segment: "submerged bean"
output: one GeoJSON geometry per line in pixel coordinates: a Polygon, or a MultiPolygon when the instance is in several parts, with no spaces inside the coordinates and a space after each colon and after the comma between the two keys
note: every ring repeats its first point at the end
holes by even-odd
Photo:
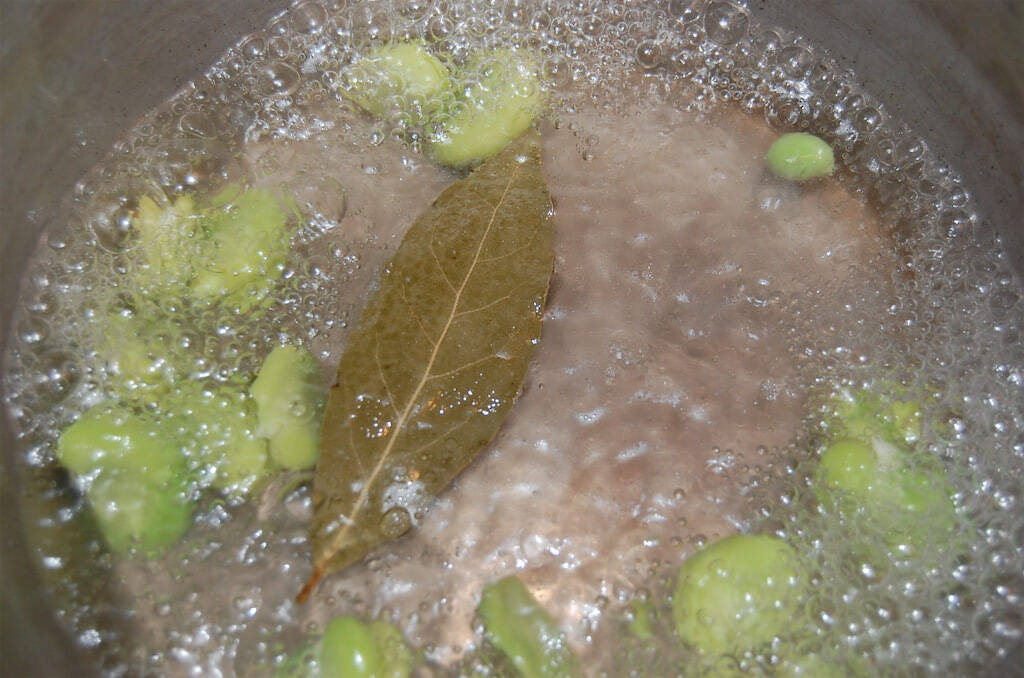
{"type": "Polygon", "coordinates": [[[196,265],[196,274],[190,285],[191,294],[199,301],[209,304],[220,304],[233,311],[245,313],[268,302],[271,289],[283,273],[290,245],[286,214],[276,196],[268,190],[252,189],[243,191],[232,185],[211,200],[212,210],[205,213],[204,226],[209,234],[203,246],[203,255],[196,265]]]}
{"type": "Polygon", "coordinates": [[[832,148],[823,140],[813,135],[805,133],[789,133],[781,136],[772,144],[767,153],[766,160],[772,172],[782,178],[795,181],[802,181],[831,175],[834,169],[834,156],[832,148]]]}
{"type": "Polygon", "coordinates": [[[489,642],[506,656],[524,678],[549,678],[574,676],[578,674],[576,660],[568,645],[565,635],[517,577],[509,576],[489,585],[484,590],[478,611],[485,625],[485,635],[489,642]]]}
{"type": "Polygon", "coordinates": [[[135,548],[147,554],[157,551],[178,539],[190,525],[193,506],[188,494],[188,481],[184,456],[176,441],[166,428],[147,416],[139,415],[122,406],[106,404],[93,407],[62,433],[57,452],[58,459],[70,470],[89,479],[85,484],[87,498],[106,541],[114,550],[122,552],[135,548]]]}
{"type": "Polygon", "coordinates": [[[416,659],[407,646],[399,630],[387,622],[379,621],[366,623],[352,616],[339,616],[330,621],[320,639],[311,644],[304,645],[281,664],[275,674],[277,678],[408,678],[416,664],[416,659]]]}
{"type": "Polygon", "coordinates": [[[87,495],[94,514],[106,541],[115,551],[122,552],[135,548],[145,554],[154,553],[175,542],[187,531],[192,522],[193,504],[185,493],[184,481],[161,484],[124,472],[103,474],[93,482],[87,495]]]}
{"type": "Polygon", "coordinates": [[[198,230],[198,221],[193,200],[189,195],[183,195],[162,207],[149,196],[139,197],[138,208],[131,222],[135,237],[137,267],[135,271],[136,281],[145,293],[166,294],[186,284],[193,275],[194,240],[198,230]]]}
{"type": "Polygon", "coordinates": [[[920,404],[914,400],[890,400],[867,389],[852,392],[844,390],[836,394],[833,400],[836,416],[834,421],[829,423],[843,436],[863,440],[870,440],[878,436],[898,446],[910,446],[920,438],[922,430],[922,414],[920,404]]]}
{"type": "Polygon", "coordinates": [[[734,535],[712,544],[686,560],[680,570],[672,602],[673,616],[679,638],[705,656],[736,654],[769,644],[774,638],[783,636],[793,630],[795,620],[800,618],[807,589],[807,580],[796,552],[782,540],[768,535],[734,535]]]}
{"type": "Polygon", "coordinates": [[[171,478],[184,472],[185,460],[181,450],[169,436],[167,431],[150,418],[136,414],[129,409],[118,404],[109,403],[93,406],[62,432],[57,449],[57,458],[66,468],[79,475],[110,471],[121,471],[157,484],[164,484],[171,478]]]}
{"type": "Polygon", "coordinates": [[[166,414],[175,424],[184,445],[194,458],[214,473],[209,485],[232,494],[245,494],[268,470],[268,446],[265,440],[257,436],[257,418],[250,398],[242,391],[226,385],[208,388],[203,388],[194,383],[184,383],[163,403],[166,414]]]}
{"type": "Polygon", "coordinates": [[[882,530],[885,540],[891,546],[904,543],[917,544],[933,541],[932,537],[946,539],[955,530],[957,522],[955,505],[952,500],[953,490],[940,466],[919,455],[910,455],[885,440],[874,438],[871,443],[860,440],[846,438],[833,442],[822,455],[816,477],[815,493],[824,504],[850,515],[865,512],[869,526],[882,530]]]}
{"type": "Polygon", "coordinates": [[[346,75],[347,87],[342,91],[363,109],[377,117],[386,117],[391,111],[391,101],[402,101],[402,109],[397,113],[406,114],[415,125],[421,123],[441,105],[443,97],[450,92],[451,85],[447,70],[442,62],[435,56],[429,53],[421,41],[388,44],[378,48],[352,65],[346,75]]]}
{"type": "Polygon", "coordinates": [[[249,390],[256,404],[259,421],[259,434],[269,440],[270,455],[279,466],[292,470],[311,468],[316,462],[319,450],[319,433],[325,398],[317,363],[311,354],[302,347],[280,346],[272,350],[264,361],[256,378],[249,390]]]}
{"type": "Polygon", "coordinates": [[[543,99],[537,59],[531,52],[509,49],[499,49],[477,56],[458,75],[459,83],[465,83],[465,95],[454,104],[451,111],[437,127],[431,139],[431,146],[434,159],[441,164],[453,167],[465,167],[489,158],[526,131],[540,113],[543,99]]]}

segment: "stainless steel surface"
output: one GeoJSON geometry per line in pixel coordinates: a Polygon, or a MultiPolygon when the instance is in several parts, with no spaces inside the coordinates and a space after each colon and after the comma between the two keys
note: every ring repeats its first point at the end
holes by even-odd
{"type": "MultiPolygon", "coordinates": [[[[110,145],[121,130],[195,76],[237,39],[263,24],[286,3],[279,0],[73,0],[0,0],[0,216],[2,227],[0,278],[0,337],[6,341],[22,269],[42,229],[53,218],[56,202],[110,145]]],[[[828,48],[841,64],[855,70],[864,84],[897,117],[910,121],[951,166],[961,172],[988,220],[1004,238],[1017,271],[1024,271],[1024,5],[1014,1],[933,2],[816,0],[750,0],[754,16],[764,23],[783,25],[828,48]]],[[[0,673],[6,676],[88,675],[95,669],[81,666],[37,590],[34,566],[25,553],[17,499],[20,487],[11,467],[15,451],[6,420],[0,422],[3,446],[2,487],[2,639],[0,673]]],[[[991,675],[1018,675],[1024,657],[1018,656],[1002,667],[993,667],[991,675]]]]}

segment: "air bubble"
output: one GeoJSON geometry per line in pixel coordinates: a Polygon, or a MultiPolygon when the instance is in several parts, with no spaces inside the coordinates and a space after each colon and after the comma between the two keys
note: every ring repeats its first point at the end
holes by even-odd
{"type": "Polygon", "coordinates": [[[699,66],[701,62],[699,55],[689,51],[682,51],[677,53],[671,58],[670,65],[674,72],[683,77],[691,76],[699,66]]]}
{"type": "Polygon", "coordinates": [[[793,79],[797,80],[805,78],[810,74],[814,64],[814,59],[810,51],[803,47],[798,45],[794,45],[783,49],[779,52],[778,62],[787,76],[793,79]]]}
{"type": "Polygon", "coordinates": [[[707,36],[713,41],[721,45],[727,46],[735,44],[741,40],[746,35],[749,22],[749,17],[744,9],[729,1],[711,2],[706,9],[704,26],[707,36]]]}
{"type": "Polygon", "coordinates": [[[880,112],[876,108],[868,107],[859,111],[856,116],[855,125],[859,132],[863,134],[867,134],[872,132],[882,124],[882,117],[880,112]]]}
{"type": "Polygon", "coordinates": [[[179,120],[179,129],[183,132],[199,137],[206,138],[211,138],[216,136],[216,127],[212,120],[201,112],[190,112],[184,114],[179,120]]]}
{"type": "Polygon", "coordinates": [[[646,70],[651,70],[660,65],[662,56],[662,51],[661,47],[656,41],[650,40],[645,40],[638,44],[635,53],[636,60],[640,67],[646,70]]]}
{"type": "Polygon", "coordinates": [[[262,58],[266,52],[266,42],[262,37],[256,36],[252,36],[244,41],[240,46],[240,50],[242,54],[247,60],[254,61],[262,58]]]}
{"type": "Polygon", "coordinates": [[[400,0],[397,4],[397,11],[401,14],[414,21],[418,21],[427,15],[431,11],[432,3],[428,0],[400,0]]]}
{"type": "Polygon", "coordinates": [[[429,20],[428,27],[428,32],[431,38],[435,41],[444,41],[454,30],[454,23],[449,19],[442,15],[436,15],[429,20]]]}
{"type": "Polygon", "coordinates": [[[268,94],[288,96],[294,93],[301,83],[301,76],[293,67],[286,63],[278,62],[267,66],[262,70],[263,88],[264,92],[268,94]]]}
{"type": "Polygon", "coordinates": [[[669,14],[679,22],[684,24],[694,22],[700,19],[701,15],[701,10],[702,0],[670,0],[668,6],[669,14]]]}
{"type": "Polygon", "coordinates": [[[386,511],[382,518],[380,527],[383,534],[387,537],[392,539],[400,537],[409,531],[412,527],[412,519],[408,511],[404,507],[395,506],[386,511]]]}
{"type": "Polygon", "coordinates": [[[296,5],[289,10],[289,15],[292,25],[298,32],[308,34],[313,34],[322,30],[327,19],[327,14],[325,9],[318,2],[306,1],[296,5]]]}
{"type": "Polygon", "coordinates": [[[101,247],[109,252],[121,251],[127,247],[131,233],[132,214],[130,208],[119,206],[108,213],[99,213],[91,220],[91,229],[101,247]]]}
{"type": "Polygon", "coordinates": [[[58,401],[70,393],[80,380],[81,372],[74,354],[64,350],[52,350],[41,355],[37,367],[42,379],[42,387],[48,397],[54,401],[58,401]]]}
{"type": "Polygon", "coordinates": [[[563,88],[570,84],[572,80],[572,72],[568,61],[561,55],[555,54],[547,58],[544,63],[542,71],[544,79],[551,87],[558,88],[563,88]]]}
{"type": "Polygon", "coordinates": [[[18,330],[18,335],[21,341],[27,344],[40,344],[49,337],[49,328],[47,323],[40,318],[34,317],[25,317],[20,323],[18,330]]]}

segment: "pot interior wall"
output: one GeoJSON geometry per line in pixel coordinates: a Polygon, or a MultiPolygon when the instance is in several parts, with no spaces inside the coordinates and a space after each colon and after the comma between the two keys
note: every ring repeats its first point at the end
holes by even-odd
{"type": "MultiPolygon", "coordinates": [[[[235,40],[262,25],[286,4],[280,0],[167,0],[151,2],[20,0],[0,7],[0,123],[2,127],[2,210],[0,336],[6,341],[22,269],[42,229],[55,217],[58,200],[108,148],[121,130],[200,73],[235,40]]],[[[885,0],[793,2],[773,0],[750,3],[755,18],[763,23],[783,25],[828,48],[841,65],[855,70],[863,84],[899,118],[911,121],[942,158],[962,173],[990,224],[1003,236],[1017,272],[1024,271],[1024,234],[1019,216],[1024,213],[1024,47],[1024,12],[1019,2],[916,3],[885,0]]],[[[6,675],[82,675],[68,640],[62,636],[34,585],[35,573],[25,553],[16,501],[19,491],[12,463],[17,450],[3,421],[3,555],[3,667],[6,675]]],[[[1003,667],[992,675],[1009,675],[1003,667]]]]}

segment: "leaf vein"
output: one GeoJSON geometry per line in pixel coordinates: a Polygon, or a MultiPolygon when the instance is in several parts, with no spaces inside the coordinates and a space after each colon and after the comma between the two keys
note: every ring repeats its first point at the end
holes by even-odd
{"type": "Polygon", "coordinates": [[[375,362],[379,377],[387,395],[389,404],[396,417],[399,416],[399,412],[395,404],[395,400],[384,372],[380,359],[379,350],[380,348],[379,335],[375,336],[374,354],[375,362]]]}
{"type": "Polygon", "coordinates": [[[409,453],[409,456],[414,456],[422,453],[434,445],[448,437],[465,426],[467,422],[464,420],[444,433],[436,437],[427,443],[409,453]]]}
{"type": "Polygon", "coordinates": [[[404,281],[402,281],[402,290],[403,298],[408,308],[410,314],[416,322],[424,336],[432,347],[436,347],[437,342],[431,338],[419,315],[417,314],[410,301],[407,294],[407,287],[404,281]]]}
{"type": "Polygon", "coordinates": [[[516,291],[523,287],[525,287],[532,281],[527,281],[517,285],[508,291],[509,292],[502,296],[497,298],[490,302],[481,306],[461,311],[456,314],[456,318],[467,315],[483,311],[493,307],[501,302],[511,298],[516,291]]]}
{"type": "Polygon", "coordinates": [[[430,237],[428,240],[428,248],[441,274],[442,278],[453,293],[457,290],[449,278],[433,246],[434,235],[436,231],[436,223],[432,227],[430,237]]]}
{"type": "Polygon", "coordinates": [[[491,359],[499,359],[499,355],[493,353],[480,358],[479,358],[454,369],[441,373],[435,374],[431,374],[428,378],[432,380],[444,378],[455,374],[491,359]]]}
{"type": "Polygon", "coordinates": [[[502,254],[482,259],[480,263],[490,263],[508,258],[531,248],[534,244],[536,238],[536,234],[529,239],[529,241],[521,246],[502,254]]]}

